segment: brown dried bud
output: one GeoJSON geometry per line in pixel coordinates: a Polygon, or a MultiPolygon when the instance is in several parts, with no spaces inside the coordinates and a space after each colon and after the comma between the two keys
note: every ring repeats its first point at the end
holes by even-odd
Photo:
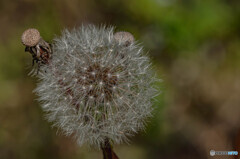
{"type": "Polygon", "coordinates": [[[25,30],[22,35],[21,38],[21,42],[22,40],[23,45],[31,47],[37,45],[39,42],[41,38],[40,34],[38,30],[34,28],[30,28],[30,29],[25,30]]]}
{"type": "Polygon", "coordinates": [[[129,44],[134,42],[134,37],[131,33],[122,31],[120,32],[116,32],[114,35],[115,40],[122,42],[126,42],[129,43],[129,44]]]}

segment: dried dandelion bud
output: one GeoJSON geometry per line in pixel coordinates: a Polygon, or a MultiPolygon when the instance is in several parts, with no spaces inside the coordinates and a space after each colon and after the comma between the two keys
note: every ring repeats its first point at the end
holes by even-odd
{"type": "Polygon", "coordinates": [[[72,31],[65,30],[62,35],[54,40],[52,57],[48,64],[41,67],[42,72],[38,75],[40,82],[35,90],[39,96],[42,103],[42,108],[47,114],[47,119],[55,124],[53,125],[61,129],[64,134],[69,135],[74,135],[79,144],[87,143],[92,146],[100,147],[108,138],[113,143],[119,143],[123,141],[127,141],[128,137],[134,134],[144,128],[145,119],[151,115],[152,106],[151,101],[156,92],[152,85],[155,80],[152,76],[151,70],[151,64],[148,57],[144,55],[142,47],[134,44],[126,46],[126,41],[133,41],[133,36],[129,33],[113,33],[113,28],[100,27],[100,28],[91,25],[82,27],[72,31]]]}
{"type": "Polygon", "coordinates": [[[116,41],[120,42],[124,42],[128,44],[128,45],[134,42],[134,38],[132,34],[128,32],[120,31],[122,32],[118,32],[114,34],[114,37],[116,41]]]}
{"type": "Polygon", "coordinates": [[[41,38],[40,34],[38,30],[33,28],[32,28],[25,30],[22,35],[21,38],[22,43],[26,46],[32,47],[33,46],[37,45],[39,42],[41,38]]]}

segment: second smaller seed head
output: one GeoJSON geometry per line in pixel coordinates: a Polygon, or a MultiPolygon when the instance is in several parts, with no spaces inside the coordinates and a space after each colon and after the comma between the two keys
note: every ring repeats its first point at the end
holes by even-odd
{"type": "Polygon", "coordinates": [[[119,42],[124,42],[128,45],[134,42],[134,40],[135,40],[133,35],[132,34],[128,32],[120,31],[121,32],[116,32],[114,35],[115,40],[119,42]]]}
{"type": "Polygon", "coordinates": [[[25,30],[22,35],[21,38],[22,43],[26,46],[32,47],[33,46],[37,45],[39,42],[41,38],[40,34],[38,30],[34,28],[30,28],[30,29],[25,30]]]}

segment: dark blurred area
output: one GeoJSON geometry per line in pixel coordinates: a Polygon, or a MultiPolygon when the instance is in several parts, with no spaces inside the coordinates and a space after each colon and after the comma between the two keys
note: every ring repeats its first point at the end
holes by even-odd
{"type": "Polygon", "coordinates": [[[154,104],[154,117],[148,121],[148,125],[145,131],[132,138],[130,144],[115,145],[114,149],[121,159],[210,159],[228,158],[235,159],[239,156],[217,156],[213,157],[209,155],[209,150],[224,151],[235,150],[240,152],[240,0],[234,0],[95,0],[12,0],[0,0],[0,141],[0,159],[81,159],[102,158],[100,150],[91,149],[86,146],[80,147],[72,139],[63,136],[46,121],[36,97],[32,91],[36,85],[37,79],[27,76],[31,69],[31,55],[25,52],[20,39],[22,32],[26,29],[31,27],[38,28],[45,40],[51,41],[55,36],[59,36],[64,28],[72,28],[89,23],[98,25],[103,24],[116,26],[116,31],[122,30],[131,32],[145,48],[154,64],[154,68],[162,82],[158,83],[161,93],[154,104]]]}

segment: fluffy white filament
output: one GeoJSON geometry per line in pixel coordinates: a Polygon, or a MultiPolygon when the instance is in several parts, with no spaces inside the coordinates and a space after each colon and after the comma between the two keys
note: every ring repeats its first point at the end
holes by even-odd
{"type": "Polygon", "coordinates": [[[38,76],[41,79],[35,91],[39,96],[43,109],[47,114],[47,119],[57,127],[60,128],[65,135],[74,135],[77,141],[80,145],[86,143],[92,146],[99,147],[107,137],[112,143],[119,143],[123,141],[127,141],[127,138],[144,128],[144,120],[151,115],[151,99],[156,93],[152,85],[155,80],[152,76],[150,68],[151,64],[148,57],[144,55],[142,47],[134,42],[127,46],[123,40],[115,40],[112,27],[98,27],[91,25],[87,25],[71,31],[65,30],[62,34],[62,36],[55,39],[53,45],[53,54],[50,63],[41,67],[41,71],[38,76]]]}

